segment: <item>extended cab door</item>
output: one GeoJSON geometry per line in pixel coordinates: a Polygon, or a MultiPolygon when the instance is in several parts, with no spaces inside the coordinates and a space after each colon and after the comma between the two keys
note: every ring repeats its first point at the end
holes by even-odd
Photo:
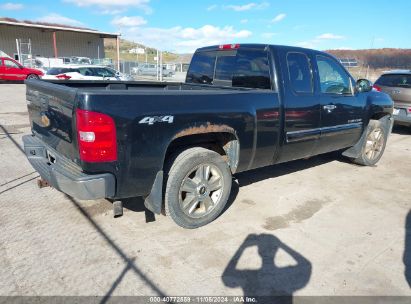
{"type": "Polygon", "coordinates": [[[10,59],[4,58],[3,61],[3,70],[2,68],[3,79],[8,80],[23,80],[27,77],[20,65],[17,64],[17,63],[10,59]]]}
{"type": "Polygon", "coordinates": [[[283,100],[284,112],[284,140],[281,155],[277,162],[283,162],[303,158],[313,155],[315,149],[320,136],[320,104],[318,96],[315,95],[315,84],[313,74],[312,58],[310,53],[297,50],[279,49],[278,52],[281,65],[282,75],[282,82],[284,86],[284,96],[283,100]]]}
{"type": "Polygon", "coordinates": [[[315,60],[316,62],[317,75],[316,79],[319,88],[318,95],[321,105],[321,138],[317,149],[316,154],[333,151],[354,145],[362,135],[365,106],[366,101],[361,94],[355,94],[354,89],[354,80],[337,60],[330,56],[321,54],[316,56],[315,60]]]}

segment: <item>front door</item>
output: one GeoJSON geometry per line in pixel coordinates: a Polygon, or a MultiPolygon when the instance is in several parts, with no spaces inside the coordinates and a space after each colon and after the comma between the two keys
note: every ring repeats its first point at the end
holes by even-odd
{"type": "Polygon", "coordinates": [[[319,83],[319,98],[321,106],[321,136],[319,144],[317,148],[316,154],[329,152],[348,147],[353,145],[358,141],[362,134],[366,101],[361,94],[355,94],[353,87],[354,81],[340,63],[336,61],[333,57],[325,55],[316,55],[316,61],[317,75],[316,79],[319,83]]]}

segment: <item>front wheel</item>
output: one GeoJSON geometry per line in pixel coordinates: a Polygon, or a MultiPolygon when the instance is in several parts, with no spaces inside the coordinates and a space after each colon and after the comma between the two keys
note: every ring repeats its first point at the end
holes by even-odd
{"type": "Polygon", "coordinates": [[[197,147],[188,149],[179,154],[172,163],[168,173],[165,194],[165,210],[167,215],[171,216],[175,223],[184,228],[193,229],[203,226],[213,221],[223,210],[228,200],[231,190],[232,178],[230,170],[228,165],[218,153],[203,148],[197,147]]]}
{"type": "Polygon", "coordinates": [[[388,134],[386,129],[381,121],[377,120],[370,120],[368,127],[365,131],[366,133],[365,138],[361,152],[360,156],[352,161],[361,165],[368,166],[372,166],[376,164],[381,158],[384,152],[386,145],[388,134]]]}
{"type": "Polygon", "coordinates": [[[29,74],[27,77],[27,79],[39,79],[39,76],[35,74],[29,74]]]}

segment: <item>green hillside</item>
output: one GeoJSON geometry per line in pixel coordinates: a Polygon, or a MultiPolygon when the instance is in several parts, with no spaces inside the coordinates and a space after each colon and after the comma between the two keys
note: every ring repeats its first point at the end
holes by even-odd
{"type": "MultiPolygon", "coordinates": [[[[120,59],[127,61],[137,61],[142,62],[146,60],[146,55],[140,54],[130,54],[129,50],[136,48],[142,48],[146,49],[147,57],[147,62],[155,62],[153,58],[157,56],[157,50],[153,48],[147,47],[141,44],[129,41],[124,39],[120,39],[120,59]]],[[[175,63],[189,63],[191,59],[192,54],[176,54],[169,52],[163,52],[163,62],[166,63],[172,62],[175,63]]],[[[111,39],[105,39],[104,43],[105,49],[105,54],[106,58],[110,58],[116,61],[116,45],[115,40],[111,39]]]]}

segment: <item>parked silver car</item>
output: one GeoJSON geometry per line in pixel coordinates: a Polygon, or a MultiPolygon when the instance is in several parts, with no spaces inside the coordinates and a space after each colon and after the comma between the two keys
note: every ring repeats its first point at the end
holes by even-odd
{"type": "Polygon", "coordinates": [[[394,102],[394,112],[393,112],[395,123],[411,127],[411,70],[399,70],[385,73],[376,81],[374,85],[374,89],[378,91],[382,91],[390,95],[394,102]]]}
{"type": "MultiPolygon", "coordinates": [[[[144,64],[142,64],[137,67],[135,67],[132,69],[132,73],[137,75],[156,76],[157,74],[157,66],[156,64],[146,63],[144,64]]],[[[167,69],[164,65],[162,68],[162,75],[165,76],[172,77],[175,73],[173,70],[169,69],[167,69]]]]}

